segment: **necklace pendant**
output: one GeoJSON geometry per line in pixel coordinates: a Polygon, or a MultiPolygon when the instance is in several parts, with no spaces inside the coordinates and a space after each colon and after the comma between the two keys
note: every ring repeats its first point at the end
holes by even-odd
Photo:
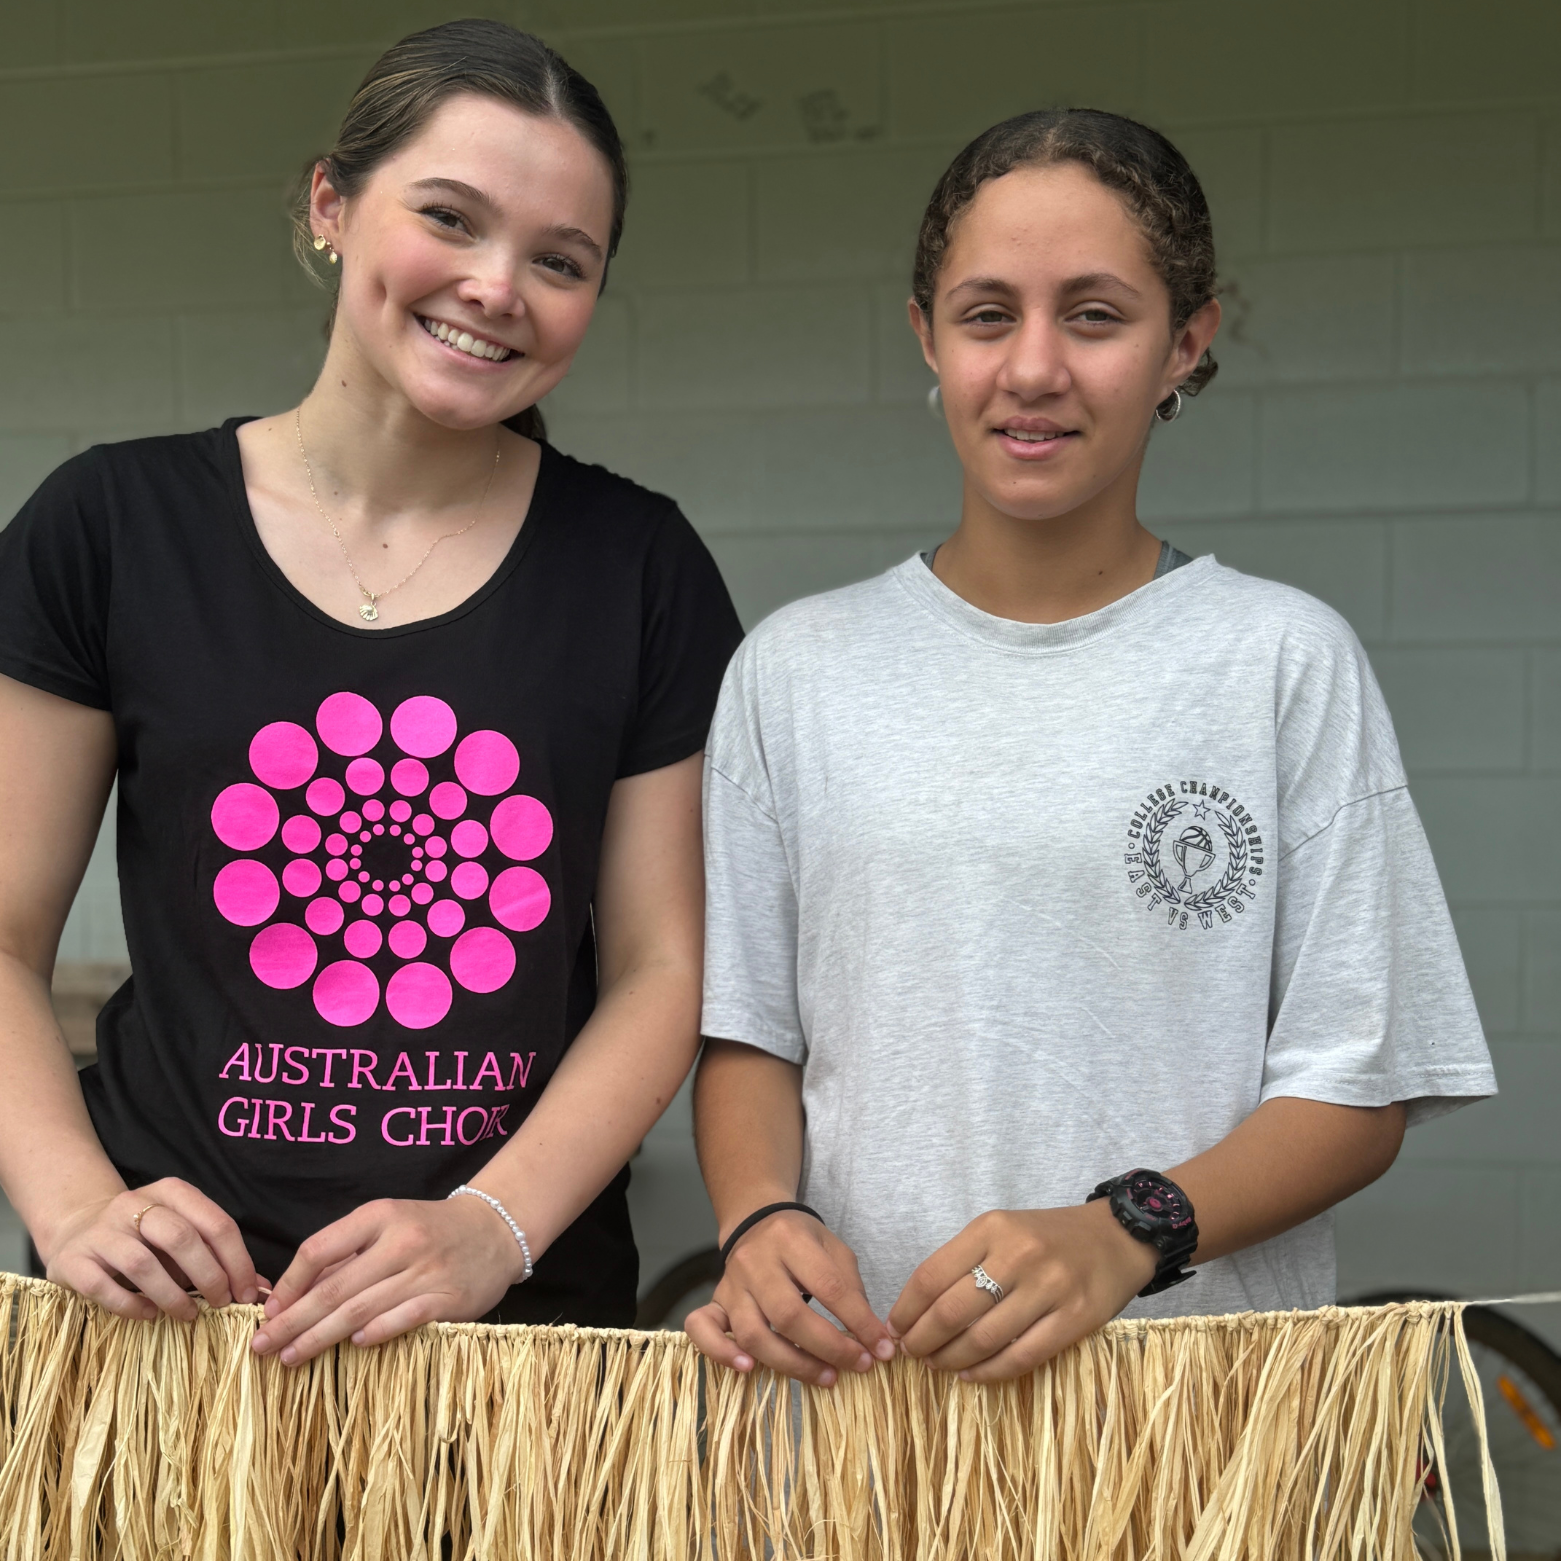
{"type": "Polygon", "coordinates": [[[358,614],[363,620],[371,622],[376,621],[380,615],[376,604],[371,601],[358,606],[358,614]]]}

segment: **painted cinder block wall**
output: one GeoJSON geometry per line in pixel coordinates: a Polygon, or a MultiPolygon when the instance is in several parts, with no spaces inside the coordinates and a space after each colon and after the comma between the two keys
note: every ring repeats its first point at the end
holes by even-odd
{"type": "MultiPolygon", "coordinates": [[[[1061,101],[1135,113],[1177,138],[1209,188],[1228,292],[1219,381],[1154,442],[1143,508],[1151,525],[1184,547],[1309,589],[1344,613],[1372,651],[1439,862],[1505,1092],[1501,1099],[1413,1133],[1398,1167],[1340,1216],[1341,1286],[1346,1293],[1392,1284],[1488,1295],[1561,1284],[1561,224],[1561,14],[1550,0],[1148,0],[1127,4],[791,3],[775,0],[519,0],[482,9],[544,33],[601,86],[631,146],[635,187],[624,248],[578,368],[548,406],[557,443],[676,495],[711,544],[748,623],[787,599],[876,571],[946,534],[957,511],[956,467],[922,400],[930,381],[903,320],[911,242],[931,182],[962,140],[1005,113],[1061,101]]],[[[284,181],[315,150],[377,46],[467,6],[375,0],[26,0],[0,22],[0,508],[6,516],[55,462],[95,441],[179,429],[284,406],[308,385],[321,354],[323,301],[291,261],[280,204],[284,181]]],[[[65,958],[111,958],[121,950],[110,840],[103,841],[68,927],[65,958]]],[[[1561,1309],[1530,1317],[1561,1338],[1561,1309]]]]}

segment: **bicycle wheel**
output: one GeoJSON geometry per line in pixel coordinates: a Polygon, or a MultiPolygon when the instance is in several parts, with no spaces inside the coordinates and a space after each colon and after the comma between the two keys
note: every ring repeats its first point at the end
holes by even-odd
{"type": "Polygon", "coordinates": [[[722,1267],[719,1250],[711,1248],[696,1253],[674,1265],[655,1281],[638,1303],[635,1327],[645,1330],[669,1329],[681,1330],[688,1313],[709,1302],[721,1277],[722,1267]]]}
{"type": "MultiPolygon", "coordinates": [[[[1541,1339],[1502,1313],[1473,1305],[1464,1312],[1464,1326],[1484,1402],[1489,1447],[1500,1495],[1509,1561],[1561,1561],[1561,1358],[1541,1339]]],[[[1445,1561],[1452,1553],[1447,1537],[1445,1494],[1451,1487],[1463,1556],[1469,1561],[1486,1561],[1489,1553],[1476,1426],[1459,1370],[1453,1367],[1444,1406],[1445,1467],[1427,1470],[1426,1492],[1415,1525],[1416,1540],[1426,1561],[1445,1561]]],[[[1415,1299],[1440,1301],[1449,1297],[1396,1293],[1365,1296],[1349,1304],[1370,1305],[1415,1299]]]]}

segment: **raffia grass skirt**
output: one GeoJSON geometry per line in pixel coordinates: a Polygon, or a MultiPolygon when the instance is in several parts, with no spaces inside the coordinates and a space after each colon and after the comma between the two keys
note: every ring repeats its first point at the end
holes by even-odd
{"type": "MultiPolygon", "coordinates": [[[[1441,1465],[1441,1406],[1451,1370],[1459,1370],[1478,1414],[1479,1390],[1455,1302],[1110,1324],[1026,1378],[976,1387],[902,1359],[824,1392],[705,1366],[683,1334],[439,1323],[370,1350],[342,1346],[293,1371],[251,1353],[258,1308],[204,1311],[196,1324],[124,1322],[46,1281],[0,1274],[0,1554],[7,1561],[279,1561],[288,1558],[418,1561],[478,1557],[517,1561],[725,1561],[729,1558],[837,1558],[841,1561],[1207,1561],[1415,1557],[1412,1525],[1428,1468],[1441,1465]]],[[[1484,1503],[1499,1530],[1499,1503],[1486,1459],[1484,1503]]]]}

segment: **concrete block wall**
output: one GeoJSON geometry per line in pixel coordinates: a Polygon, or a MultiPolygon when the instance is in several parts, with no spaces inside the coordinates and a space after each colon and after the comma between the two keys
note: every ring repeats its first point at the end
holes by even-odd
{"type": "MultiPolygon", "coordinates": [[[[1153,447],[1142,507],[1150,525],[1182,546],[1304,587],[1343,611],[1367,643],[1386,689],[1498,1062],[1504,1096],[1413,1134],[1398,1168],[1341,1214],[1341,1284],[1347,1292],[1398,1284],[1495,1295],[1561,1283],[1561,618],[1561,15],[1549,0],[1311,0],[1095,0],[997,4],[940,0],[479,0],[481,9],[543,32],[601,87],[630,144],[635,184],[624,248],[578,368],[547,407],[558,444],[676,495],[710,542],[749,623],[786,599],[874,572],[947,534],[957,514],[957,467],[922,402],[930,380],[903,319],[912,236],[935,175],[967,137],[1008,112],[1067,100],[1129,111],[1174,135],[1209,188],[1228,291],[1221,377],[1153,447]]],[[[325,139],[375,48],[415,26],[472,9],[440,0],[148,0],[31,0],[0,22],[0,309],[0,505],[8,512],[56,461],[88,443],[279,408],[304,391],[320,359],[322,299],[292,266],[280,207],[284,181],[325,139]]],[[[111,854],[100,848],[67,935],[67,957],[117,953],[111,854]]]]}

